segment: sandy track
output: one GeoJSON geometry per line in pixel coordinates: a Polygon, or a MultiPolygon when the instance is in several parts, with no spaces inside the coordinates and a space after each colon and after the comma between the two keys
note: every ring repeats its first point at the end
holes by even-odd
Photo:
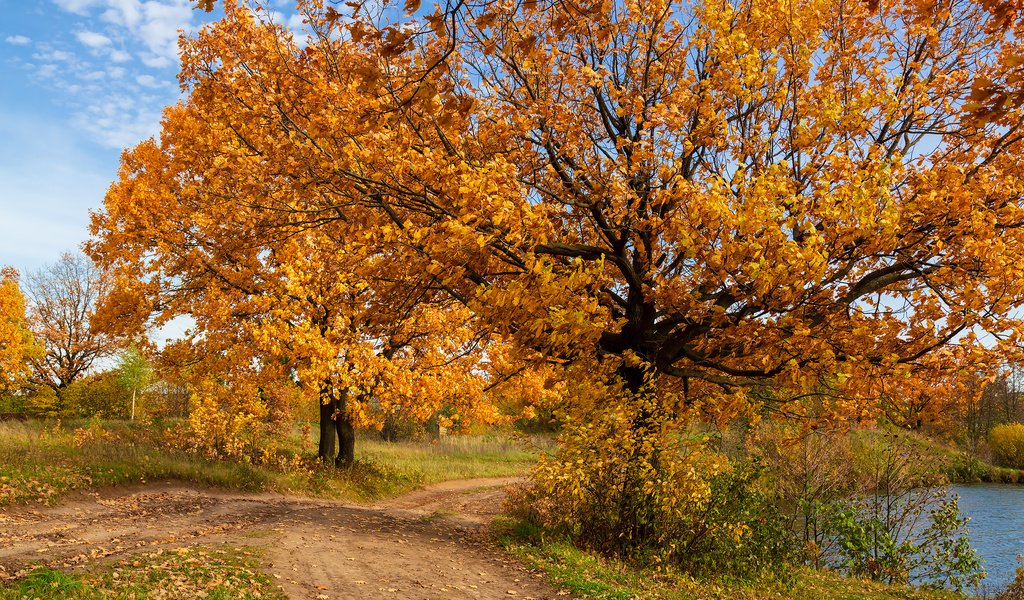
{"type": "Polygon", "coordinates": [[[109,557],[163,547],[225,543],[264,548],[265,568],[292,598],[361,598],[442,599],[553,598],[559,593],[545,586],[539,577],[506,556],[487,540],[481,527],[499,510],[505,487],[514,479],[479,479],[440,484],[370,507],[268,494],[244,495],[166,483],[114,489],[83,495],[52,508],[13,507],[0,511],[0,579],[12,577],[22,570],[41,563],[56,568],[71,568],[109,557]]]}

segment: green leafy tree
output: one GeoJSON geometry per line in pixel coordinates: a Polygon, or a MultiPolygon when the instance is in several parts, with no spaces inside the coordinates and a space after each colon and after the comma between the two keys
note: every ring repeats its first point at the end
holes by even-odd
{"type": "Polygon", "coordinates": [[[136,346],[132,345],[120,354],[117,369],[118,376],[117,380],[118,384],[132,392],[131,409],[130,414],[131,420],[135,420],[137,398],[138,392],[150,383],[153,371],[149,362],[136,346]]]}

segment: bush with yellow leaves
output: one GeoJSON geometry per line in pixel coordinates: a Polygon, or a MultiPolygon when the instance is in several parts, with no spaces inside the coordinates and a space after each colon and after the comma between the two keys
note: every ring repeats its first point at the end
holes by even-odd
{"type": "Polygon", "coordinates": [[[995,462],[1002,466],[1019,469],[1024,469],[1024,423],[1006,423],[992,428],[989,435],[989,443],[995,462]]]}
{"type": "Polygon", "coordinates": [[[677,417],[675,397],[651,393],[633,394],[619,392],[616,396],[589,403],[590,409],[566,420],[558,453],[542,459],[534,473],[532,486],[519,495],[514,511],[544,528],[566,534],[581,545],[618,556],[658,563],[670,563],[692,571],[710,572],[725,569],[740,576],[789,562],[793,554],[793,538],[768,496],[757,491],[758,468],[749,466],[733,467],[725,457],[707,449],[703,439],[687,435],[683,418],[677,417]]]}
{"type": "Polygon", "coordinates": [[[276,461],[277,436],[286,428],[280,427],[280,423],[288,419],[289,412],[281,407],[281,398],[271,390],[261,387],[249,389],[235,389],[212,382],[202,382],[193,388],[189,403],[189,415],[185,425],[172,434],[171,441],[180,447],[216,458],[229,458],[264,464],[276,461]]]}

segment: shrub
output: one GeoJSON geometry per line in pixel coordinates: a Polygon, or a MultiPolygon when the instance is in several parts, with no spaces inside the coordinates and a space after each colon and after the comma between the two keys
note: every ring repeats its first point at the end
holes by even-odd
{"type": "Polygon", "coordinates": [[[787,520],[778,509],[773,497],[758,489],[763,467],[755,463],[747,463],[736,467],[712,478],[710,494],[703,512],[693,516],[689,530],[683,532],[677,543],[683,543],[675,561],[690,572],[706,575],[727,574],[743,577],[765,573],[790,564],[797,556],[795,540],[787,520]]]}
{"type": "Polygon", "coordinates": [[[664,405],[666,399],[647,395],[635,395],[609,402],[597,402],[589,413],[565,422],[557,454],[542,459],[534,473],[533,487],[522,498],[529,506],[526,516],[538,525],[568,535],[576,544],[612,555],[647,562],[670,563],[694,572],[723,572],[742,577],[785,563],[792,554],[792,536],[768,497],[755,489],[761,470],[755,466],[733,468],[724,457],[708,450],[704,439],[690,439],[684,434],[681,421],[674,419],[664,405]],[[666,415],[655,420],[651,415],[666,415]]]}
{"type": "Polygon", "coordinates": [[[960,514],[956,496],[948,497],[943,489],[922,490],[916,497],[905,497],[897,509],[898,517],[883,511],[881,503],[868,499],[836,505],[831,520],[831,529],[840,550],[833,558],[837,561],[832,565],[851,575],[901,585],[913,583],[923,587],[952,589],[959,592],[980,582],[984,574],[978,557],[969,544],[966,529],[967,519],[960,514]],[[922,519],[926,527],[914,527],[922,519]]]}
{"type": "Polygon", "coordinates": [[[131,393],[117,383],[117,372],[108,371],[104,373],[96,374],[77,381],[66,387],[60,394],[60,414],[65,417],[94,417],[127,419],[130,415],[131,393]]]}
{"type": "Polygon", "coordinates": [[[810,566],[819,567],[821,557],[832,551],[827,533],[826,507],[854,493],[856,481],[851,446],[847,432],[806,431],[794,424],[763,422],[748,439],[749,452],[765,466],[777,501],[782,512],[787,518],[791,529],[803,546],[805,560],[810,566]]]}
{"type": "Polygon", "coordinates": [[[976,457],[966,453],[958,454],[956,461],[949,466],[946,470],[947,478],[954,482],[971,483],[975,483],[983,481],[988,481],[992,476],[992,469],[976,457]]]}
{"type": "Polygon", "coordinates": [[[189,417],[185,425],[173,433],[171,441],[184,449],[199,452],[213,458],[231,458],[254,462],[264,462],[275,450],[275,430],[268,418],[271,412],[259,390],[249,390],[236,393],[216,383],[205,382],[196,388],[190,399],[189,417]]]}
{"type": "Polygon", "coordinates": [[[957,499],[949,496],[945,487],[930,484],[931,472],[918,447],[894,431],[879,436],[860,449],[861,469],[860,496],[832,504],[826,524],[826,533],[835,549],[825,561],[853,576],[863,576],[893,584],[913,583],[925,587],[944,587],[960,591],[979,582],[983,574],[978,557],[970,546],[966,533],[966,519],[960,515],[957,499]]]}
{"type": "Polygon", "coordinates": [[[105,418],[126,418],[130,415],[131,393],[117,383],[117,374],[111,371],[91,374],[73,382],[57,392],[46,386],[39,386],[23,399],[23,410],[28,414],[41,417],[82,418],[98,417],[105,418]]]}
{"type": "Polygon", "coordinates": [[[1024,469],[1024,423],[1009,423],[994,427],[989,433],[989,443],[995,462],[1003,466],[1019,469],[1024,469]]]}
{"type": "Polygon", "coordinates": [[[25,399],[24,404],[24,410],[26,414],[35,417],[53,417],[61,415],[61,404],[55,392],[50,387],[41,387],[32,390],[25,399]]]}
{"type": "Polygon", "coordinates": [[[1008,586],[995,596],[995,600],[1019,600],[1024,597],[1024,563],[1017,568],[1014,580],[1007,585],[1008,586]]]}

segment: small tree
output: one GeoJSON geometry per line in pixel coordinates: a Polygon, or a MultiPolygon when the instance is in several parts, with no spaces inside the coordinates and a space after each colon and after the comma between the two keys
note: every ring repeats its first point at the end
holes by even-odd
{"type": "Polygon", "coordinates": [[[914,584],[924,587],[949,588],[959,591],[978,583],[984,575],[978,557],[970,545],[966,529],[967,519],[960,514],[957,497],[949,494],[947,489],[929,480],[928,473],[933,472],[922,453],[895,432],[889,432],[865,449],[860,497],[833,504],[828,534],[836,549],[828,558],[832,564],[855,576],[864,576],[894,584],[914,584]]]}
{"type": "Polygon", "coordinates": [[[152,376],[152,368],[148,361],[134,344],[121,353],[117,368],[118,376],[117,381],[119,385],[131,391],[132,395],[130,415],[131,420],[135,420],[137,393],[148,385],[152,376]]]}
{"type": "Polygon", "coordinates": [[[50,388],[59,396],[66,387],[88,372],[97,359],[113,355],[120,340],[115,336],[99,330],[92,323],[98,301],[105,291],[106,283],[100,270],[86,257],[65,252],[59,261],[26,277],[25,292],[28,299],[28,322],[33,333],[43,346],[44,352],[32,361],[33,382],[50,388]]]}

